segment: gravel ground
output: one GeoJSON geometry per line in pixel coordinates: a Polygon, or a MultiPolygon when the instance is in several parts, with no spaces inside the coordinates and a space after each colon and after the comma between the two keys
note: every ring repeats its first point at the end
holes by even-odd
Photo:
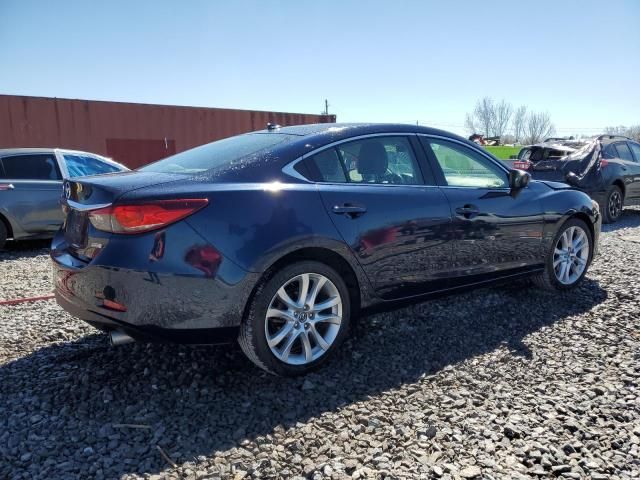
{"type": "MultiPolygon", "coordinates": [[[[640,281],[640,210],[628,210],[621,222],[604,230],[600,255],[580,289],[557,296],[521,285],[481,290],[361,318],[338,357],[321,371],[302,379],[288,380],[268,376],[252,366],[235,347],[190,347],[134,344],[110,349],[105,338],[49,301],[0,308],[0,478],[203,478],[507,478],[640,478],[640,281]]],[[[50,291],[46,250],[39,243],[0,253],[2,298],[50,291]]]]}

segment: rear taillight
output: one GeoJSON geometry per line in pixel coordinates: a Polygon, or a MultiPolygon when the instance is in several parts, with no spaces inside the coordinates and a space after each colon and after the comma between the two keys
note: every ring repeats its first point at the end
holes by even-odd
{"type": "Polygon", "coordinates": [[[109,232],[123,234],[132,234],[145,232],[165,227],[190,215],[205,207],[208,203],[208,199],[173,199],[171,200],[161,200],[150,202],[115,205],[95,210],[89,212],[89,220],[96,229],[109,232]]]}
{"type": "Polygon", "coordinates": [[[605,159],[601,159],[600,162],[600,167],[603,168],[609,165],[609,161],[605,159]]]}

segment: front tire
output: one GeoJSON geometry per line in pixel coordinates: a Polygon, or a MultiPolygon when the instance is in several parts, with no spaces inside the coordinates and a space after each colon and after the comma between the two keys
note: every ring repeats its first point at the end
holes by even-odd
{"type": "Polygon", "coordinates": [[[316,369],[329,359],[347,335],[351,312],[349,291],[342,277],[331,267],[316,261],[302,261],[288,265],[268,278],[257,290],[252,299],[246,316],[241,326],[238,340],[242,349],[249,359],[259,367],[273,374],[284,376],[296,376],[305,374],[316,369]]]}
{"type": "Polygon", "coordinates": [[[548,290],[562,291],[574,288],[582,282],[593,257],[593,240],[590,230],[585,222],[577,218],[572,218],[565,222],[556,234],[546,259],[544,272],[532,278],[535,284],[541,288],[548,290]]]}
{"type": "Polygon", "coordinates": [[[601,210],[603,218],[603,223],[607,224],[616,222],[618,220],[622,213],[624,198],[622,191],[617,185],[611,185],[608,190],[605,199],[605,205],[601,206],[601,210]]]}

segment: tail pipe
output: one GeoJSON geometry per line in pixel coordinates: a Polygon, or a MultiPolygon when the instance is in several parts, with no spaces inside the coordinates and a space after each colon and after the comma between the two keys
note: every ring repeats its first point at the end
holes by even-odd
{"type": "Polygon", "coordinates": [[[114,330],[110,332],[110,341],[112,346],[117,346],[127,344],[136,341],[131,337],[125,333],[119,330],[114,330]]]}

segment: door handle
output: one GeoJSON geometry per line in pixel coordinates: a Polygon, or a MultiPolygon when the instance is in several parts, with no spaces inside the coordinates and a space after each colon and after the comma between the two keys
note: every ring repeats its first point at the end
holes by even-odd
{"type": "Polygon", "coordinates": [[[13,184],[0,184],[0,191],[7,190],[12,190],[15,188],[13,184]]]}
{"type": "Polygon", "coordinates": [[[455,209],[456,214],[460,216],[462,216],[467,219],[473,218],[474,217],[480,213],[479,208],[474,205],[466,205],[463,207],[459,207],[455,209]]]}
{"type": "Polygon", "coordinates": [[[366,211],[366,207],[361,205],[348,204],[338,205],[333,206],[332,211],[336,214],[342,214],[347,216],[351,218],[354,218],[365,213],[366,211]]]}

